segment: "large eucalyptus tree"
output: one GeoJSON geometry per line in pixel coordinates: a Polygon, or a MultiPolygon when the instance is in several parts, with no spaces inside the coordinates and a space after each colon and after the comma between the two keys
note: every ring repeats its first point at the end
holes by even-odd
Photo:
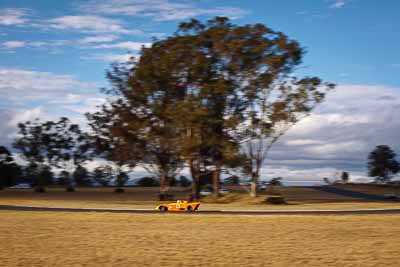
{"type": "Polygon", "coordinates": [[[296,41],[290,39],[282,33],[271,29],[261,24],[237,26],[224,17],[216,17],[204,23],[194,20],[181,24],[175,34],[163,40],[155,41],[152,46],[141,50],[140,58],[114,67],[107,75],[113,87],[108,91],[112,96],[107,106],[110,116],[114,120],[112,133],[128,142],[140,143],[142,147],[142,162],[150,163],[163,173],[160,177],[167,176],[166,170],[179,170],[183,162],[189,167],[193,181],[193,197],[198,198],[200,176],[211,173],[214,178],[214,194],[218,196],[219,177],[222,170],[231,167],[233,162],[242,162],[248,169],[252,169],[254,195],[261,166],[269,149],[287,129],[305,115],[310,113],[313,107],[322,101],[325,91],[333,87],[317,78],[296,79],[290,75],[301,62],[304,51],[296,41]],[[248,159],[242,157],[244,151],[248,159]]]}

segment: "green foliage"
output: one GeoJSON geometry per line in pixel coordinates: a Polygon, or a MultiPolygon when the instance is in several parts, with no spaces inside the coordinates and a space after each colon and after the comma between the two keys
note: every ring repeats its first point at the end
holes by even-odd
{"type": "Polygon", "coordinates": [[[93,179],[102,186],[108,186],[110,181],[112,178],[112,168],[109,166],[106,165],[102,166],[96,167],[93,173],[93,179]]]}
{"type": "Polygon", "coordinates": [[[350,177],[349,173],[347,172],[342,172],[341,176],[341,180],[345,183],[347,183],[349,181],[350,177]]]}
{"type": "Polygon", "coordinates": [[[117,140],[113,147],[120,149],[118,155],[126,155],[134,151],[136,161],[159,179],[162,191],[167,186],[167,177],[174,177],[185,163],[189,166],[193,180],[193,195],[197,197],[201,180],[211,173],[214,187],[219,187],[219,175],[224,169],[243,168],[257,178],[262,164],[268,150],[285,132],[324,99],[325,92],[334,87],[332,84],[326,84],[316,77],[297,79],[289,75],[300,64],[304,52],[299,44],[282,33],[271,29],[261,24],[239,26],[232,24],[228,18],[216,17],[203,23],[194,19],[188,22],[181,23],[175,35],[155,42],[148,48],[142,48],[139,60],[116,65],[106,74],[112,85],[106,92],[112,96],[99,112],[87,116],[101,136],[107,136],[101,140],[117,140]],[[245,155],[240,153],[241,143],[247,143],[251,148],[245,155]]]}
{"type": "Polygon", "coordinates": [[[280,177],[275,177],[277,178],[272,178],[268,183],[269,185],[276,186],[282,186],[282,181],[281,183],[282,178],[280,177]]]}
{"type": "MultiPolygon", "coordinates": [[[[19,136],[13,145],[17,149],[21,151],[23,158],[29,162],[31,166],[37,166],[38,174],[44,169],[51,166],[63,169],[66,172],[71,173],[76,166],[87,160],[87,153],[90,147],[87,141],[87,135],[81,131],[77,124],[72,124],[68,118],[63,117],[56,121],[47,121],[42,123],[38,119],[32,122],[27,122],[18,124],[19,132],[19,136]]],[[[72,185],[71,181],[64,184],[72,185]]],[[[68,177],[64,173],[63,178],[68,177]]],[[[43,182],[37,182],[40,184],[43,182]]]]}
{"type": "Polygon", "coordinates": [[[368,174],[372,177],[376,177],[377,181],[385,182],[389,182],[392,177],[392,175],[398,173],[400,170],[400,165],[396,158],[396,154],[389,146],[385,145],[379,145],[369,154],[368,159],[368,174]]]}
{"type": "Polygon", "coordinates": [[[46,185],[45,180],[40,178],[39,173],[38,166],[35,164],[30,163],[29,165],[24,167],[23,170],[23,172],[22,181],[30,184],[33,186],[44,186],[46,185]]]}
{"type": "Polygon", "coordinates": [[[49,166],[45,166],[40,172],[39,175],[40,179],[44,182],[41,182],[45,185],[50,185],[54,183],[54,175],[50,167],[49,166]]]}
{"type": "Polygon", "coordinates": [[[227,178],[225,178],[224,183],[224,184],[229,185],[239,185],[240,180],[238,176],[234,175],[231,176],[227,178]]]}
{"type": "Polygon", "coordinates": [[[11,154],[6,147],[0,145],[0,188],[12,186],[16,184],[21,174],[21,169],[19,165],[15,162],[11,154]]]}
{"type": "Polygon", "coordinates": [[[58,177],[58,184],[64,186],[68,186],[70,183],[71,176],[70,178],[70,173],[66,171],[61,171],[58,177]]]}
{"type": "MultiPolygon", "coordinates": [[[[45,165],[40,166],[40,165],[30,163],[30,164],[23,169],[23,176],[21,180],[21,182],[25,182],[29,183],[37,188],[43,188],[54,182],[54,175],[52,172],[50,167],[45,165]]],[[[44,189],[43,192],[45,191],[44,189]]]]}
{"type": "Polygon", "coordinates": [[[75,181],[75,184],[79,186],[88,186],[91,184],[90,180],[90,176],[88,170],[84,167],[80,165],[78,165],[74,172],[72,174],[75,181]]]}
{"type": "Polygon", "coordinates": [[[182,175],[180,176],[179,176],[178,180],[178,184],[183,187],[187,187],[191,185],[192,182],[186,177],[182,175]]]}
{"type": "Polygon", "coordinates": [[[119,187],[123,187],[129,179],[129,177],[127,173],[122,171],[118,173],[116,179],[116,186],[119,187]]]}

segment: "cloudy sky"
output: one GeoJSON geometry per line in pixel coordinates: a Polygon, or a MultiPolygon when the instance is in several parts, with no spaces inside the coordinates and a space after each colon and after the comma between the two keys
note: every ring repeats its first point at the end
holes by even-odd
{"type": "Polygon", "coordinates": [[[349,171],[354,178],[365,176],[366,155],[378,144],[388,144],[400,154],[400,77],[400,53],[398,49],[400,41],[400,2],[396,0],[287,0],[243,1],[201,0],[197,1],[171,0],[91,0],[87,1],[47,0],[34,1],[10,0],[0,0],[0,118],[2,122],[0,129],[1,144],[9,146],[15,136],[17,123],[38,117],[45,119],[68,115],[73,120],[83,124],[84,120],[81,114],[92,110],[105,99],[98,89],[108,85],[103,75],[111,62],[126,60],[131,55],[136,55],[142,45],[150,45],[153,38],[163,38],[173,33],[180,21],[194,17],[202,20],[218,15],[229,16],[236,24],[256,23],[261,22],[298,40],[307,51],[303,64],[297,71],[297,75],[314,75],[338,84],[338,88],[327,97],[327,101],[318,108],[315,113],[294,127],[273,149],[263,171],[264,177],[281,176],[295,181],[331,177],[338,171],[349,171]]]}

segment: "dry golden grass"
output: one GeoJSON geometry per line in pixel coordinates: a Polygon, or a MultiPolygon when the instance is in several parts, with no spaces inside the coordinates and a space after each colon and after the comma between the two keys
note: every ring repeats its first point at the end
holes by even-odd
{"type": "Polygon", "coordinates": [[[309,216],[237,216],[153,214],[149,215],[97,213],[60,213],[0,211],[0,265],[9,267],[86,266],[263,266],[387,266],[399,266],[400,258],[398,247],[400,240],[400,215],[309,216]]]}
{"type": "MultiPolygon", "coordinates": [[[[126,193],[120,194],[113,193],[113,188],[80,188],[75,192],[67,192],[63,189],[51,188],[45,193],[35,193],[30,190],[13,190],[7,189],[0,192],[0,205],[15,205],[76,208],[99,208],[122,209],[153,209],[160,201],[156,201],[158,188],[128,188],[126,193]]],[[[256,210],[303,210],[324,209],[328,210],[349,209],[397,208],[400,208],[400,202],[379,202],[365,201],[322,192],[310,188],[292,187],[284,187],[280,188],[276,188],[275,192],[283,195],[290,205],[268,205],[262,203],[266,196],[262,195],[254,199],[239,191],[222,198],[217,203],[207,202],[207,200],[202,201],[200,210],[241,210],[245,209],[256,210]]],[[[178,198],[184,199],[188,192],[178,188],[174,188],[173,194],[178,198]]]]}

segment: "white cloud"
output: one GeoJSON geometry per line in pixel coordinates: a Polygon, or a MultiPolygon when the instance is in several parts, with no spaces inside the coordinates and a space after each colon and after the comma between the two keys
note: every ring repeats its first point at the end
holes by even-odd
{"type": "Polygon", "coordinates": [[[142,46],[148,47],[151,46],[151,43],[126,41],[128,42],[123,42],[111,44],[105,44],[94,46],[93,48],[107,49],[111,48],[115,48],[131,50],[139,50],[143,47],[142,46]]]}
{"type": "Polygon", "coordinates": [[[132,57],[138,58],[138,55],[128,53],[124,54],[117,54],[107,53],[105,54],[97,54],[89,56],[83,57],[83,59],[90,60],[99,60],[109,62],[126,62],[132,57]]]}
{"type": "Polygon", "coordinates": [[[50,28],[66,30],[78,31],[82,32],[105,33],[135,34],[139,34],[142,32],[138,30],[128,30],[123,27],[121,21],[117,19],[112,19],[99,16],[91,15],[72,15],[68,16],[64,16],[48,20],[49,26],[50,28]]]}
{"type": "Polygon", "coordinates": [[[290,130],[272,149],[266,165],[266,170],[272,166],[290,168],[293,176],[296,170],[304,170],[304,175],[310,177],[315,175],[314,169],[328,168],[338,171],[346,170],[361,176],[366,173],[366,160],[369,152],[376,146],[382,144],[387,144],[400,154],[400,147],[398,136],[400,129],[400,115],[398,111],[400,107],[400,88],[393,88],[385,86],[357,85],[339,85],[336,90],[328,94],[326,101],[309,117],[303,120],[290,130]]]}
{"type": "Polygon", "coordinates": [[[18,123],[23,122],[30,121],[40,117],[43,116],[43,108],[39,106],[40,107],[31,108],[33,109],[24,110],[20,112],[13,114],[12,118],[9,121],[7,126],[16,127],[18,123]]]}
{"type": "Polygon", "coordinates": [[[75,87],[86,90],[91,88],[95,85],[93,83],[83,82],[77,80],[70,75],[62,75],[54,74],[47,72],[40,72],[28,70],[12,68],[0,68],[0,91],[4,96],[11,93],[29,93],[29,91],[42,92],[49,92],[66,91],[74,88],[75,87]]]}
{"type": "MultiPolygon", "coordinates": [[[[0,44],[3,49],[12,50],[19,48],[44,48],[48,49],[51,48],[55,48],[68,45],[72,42],[67,40],[62,40],[42,41],[20,41],[15,40],[11,41],[7,41],[0,44]]],[[[51,52],[54,50],[49,50],[47,51],[51,52]]]]}
{"type": "Polygon", "coordinates": [[[106,35],[102,36],[90,36],[80,39],[79,42],[83,44],[95,43],[110,42],[116,40],[118,37],[114,35],[106,35]]]}
{"type": "Polygon", "coordinates": [[[365,145],[363,141],[347,141],[343,142],[340,142],[321,144],[305,147],[305,152],[307,152],[313,155],[313,156],[317,156],[321,158],[323,158],[327,155],[331,155],[344,154],[358,152],[362,152],[365,145]]]}
{"type": "Polygon", "coordinates": [[[81,6],[84,11],[112,15],[116,15],[141,16],[150,17],[155,20],[161,21],[174,20],[180,20],[198,16],[227,16],[233,18],[238,18],[247,14],[247,12],[239,8],[226,6],[207,8],[200,7],[193,3],[187,2],[175,2],[167,0],[113,0],[109,1],[99,0],[94,0],[81,6]]]}
{"type": "Polygon", "coordinates": [[[334,0],[334,4],[333,2],[330,6],[330,8],[341,8],[345,6],[348,2],[348,0],[334,0]]]}
{"type": "MultiPolygon", "coordinates": [[[[268,180],[277,177],[283,177],[283,184],[290,185],[307,185],[309,186],[326,184],[323,182],[323,178],[326,177],[330,178],[330,180],[335,180],[340,177],[338,177],[338,173],[336,169],[331,167],[323,167],[305,168],[303,169],[296,166],[280,166],[273,165],[264,167],[260,171],[262,180],[268,180]]],[[[362,172],[353,172],[351,175],[352,179],[355,178],[362,177],[362,172]]]]}
{"type": "Polygon", "coordinates": [[[93,82],[87,82],[78,80],[70,75],[63,75],[46,72],[42,72],[20,69],[0,68],[0,93],[2,97],[0,101],[0,120],[4,122],[0,126],[0,136],[3,144],[9,145],[15,136],[17,129],[16,127],[17,123],[34,119],[38,117],[43,120],[52,119],[56,119],[62,116],[66,116],[72,119],[73,121],[85,126],[85,121],[82,112],[94,111],[97,105],[102,103],[106,100],[103,95],[99,93],[99,85],[93,82]]]}
{"type": "Polygon", "coordinates": [[[27,18],[26,17],[27,11],[26,9],[16,8],[7,8],[5,9],[0,9],[0,25],[4,25],[6,26],[23,24],[23,23],[27,22],[27,18]]]}
{"type": "Polygon", "coordinates": [[[31,47],[52,47],[65,46],[71,44],[71,41],[67,40],[52,40],[48,41],[36,41],[28,42],[27,45],[31,47]]]}
{"type": "Polygon", "coordinates": [[[2,43],[3,47],[7,49],[12,49],[24,47],[26,44],[25,42],[21,41],[7,41],[2,43]]]}
{"type": "Polygon", "coordinates": [[[36,107],[34,108],[26,109],[22,110],[14,109],[0,109],[0,119],[3,123],[0,126],[0,136],[1,144],[8,146],[13,142],[16,136],[17,132],[17,124],[21,122],[26,122],[24,121],[32,120],[39,117],[46,118],[46,117],[43,113],[44,111],[42,107],[36,107]]]}
{"type": "Polygon", "coordinates": [[[323,142],[319,140],[305,139],[295,139],[293,140],[289,140],[285,142],[287,145],[292,146],[300,146],[311,145],[320,144],[323,142]]]}
{"type": "Polygon", "coordinates": [[[93,100],[104,99],[103,95],[99,93],[99,85],[94,82],[81,81],[70,75],[52,73],[12,68],[0,68],[0,93],[2,97],[0,100],[0,106],[10,106],[16,108],[31,108],[35,106],[46,106],[47,109],[54,108],[56,114],[61,113],[56,110],[62,105],[82,105],[91,104],[93,100]]]}

